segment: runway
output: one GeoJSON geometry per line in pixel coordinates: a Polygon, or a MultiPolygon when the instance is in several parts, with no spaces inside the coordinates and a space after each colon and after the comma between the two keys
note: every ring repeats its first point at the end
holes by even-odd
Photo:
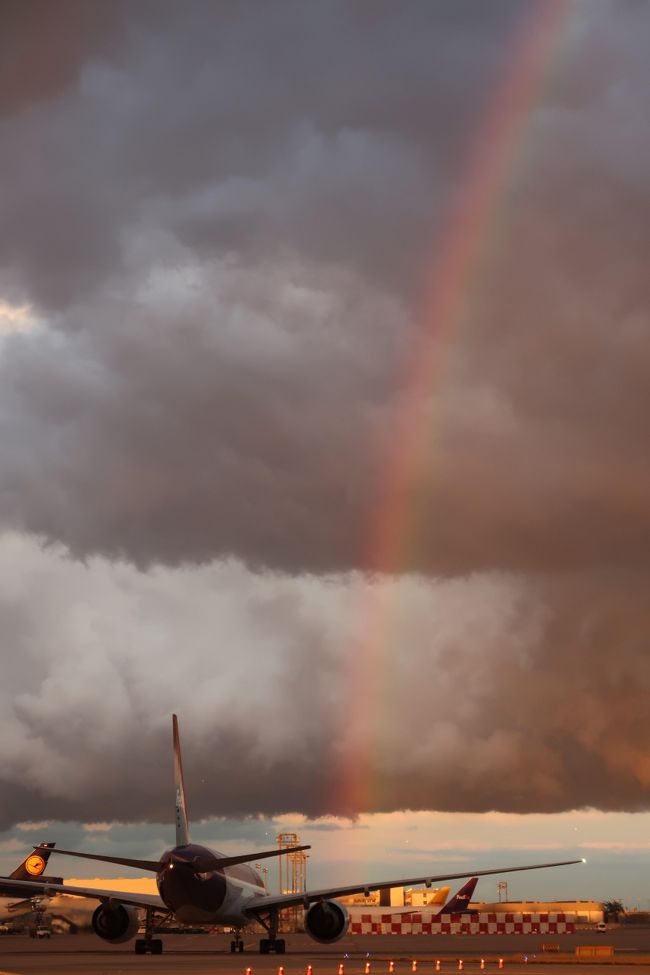
{"type": "MultiPolygon", "coordinates": [[[[575,943],[592,944],[618,943],[614,957],[617,973],[637,973],[650,968],[650,928],[631,932],[622,929],[604,942],[587,932],[572,937],[572,947],[560,955],[542,955],[540,936],[524,940],[535,942],[526,945],[522,936],[477,936],[479,947],[469,943],[475,939],[465,936],[434,938],[423,936],[373,936],[346,938],[332,946],[318,945],[303,935],[288,935],[287,953],[283,956],[260,956],[257,952],[257,938],[247,940],[245,954],[230,955],[229,936],[193,935],[171,935],[165,937],[165,953],[160,956],[135,956],[132,944],[107,946],[94,935],[57,936],[48,941],[36,941],[23,936],[0,937],[0,975],[117,975],[141,972],[187,975],[247,975],[276,975],[283,966],[284,975],[339,975],[339,964],[343,965],[343,975],[365,975],[366,963],[370,963],[370,975],[389,975],[389,962],[393,959],[395,975],[412,975],[415,960],[418,975],[436,975],[435,959],[440,959],[440,972],[445,975],[459,972],[458,960],[463,959],[463,971],[473,975],[499,975],[498,958],[504,957],[504,975],[576,975],[574,949],[575,943]],[[485,959],[485,969],[480,968],[480,957],[485,959]]],[[[603,975],[603,965],[581,962],[578,970],[587,975],[603,975]]]]}

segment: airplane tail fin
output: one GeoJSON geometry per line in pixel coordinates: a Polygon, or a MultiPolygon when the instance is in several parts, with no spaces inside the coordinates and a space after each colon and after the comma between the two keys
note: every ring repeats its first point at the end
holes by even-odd
{"type": "Polygon", "coordinates": [[[472,877],[439,912],[439,915],[457,913],[467,913],[470,901],[478,881],[478,877],[472,877]]]}
{"type": "Polygon", "coordinates": [[[445,903],[450,891],[450,886],[444,886],[437,889],[430,898],[427,905],[442,907],[445,903]]]}
{"type": "Polygon", "coordinates": [[[42,843],[32,849],[32,851],[10,875],[10,879],[21,880],[32,880],[42,875],[45,871],[48,860],[52,849],[55,845],[54,843],[42,843]]]}
{"type": "Polygon", "coordinates": [[[177,714],[172,714],[173,726],[174,774],[176,792],[175,807],[176,846],[184,846],[189,844],[190,840],[182,765],[178,721],[177,714]]]}

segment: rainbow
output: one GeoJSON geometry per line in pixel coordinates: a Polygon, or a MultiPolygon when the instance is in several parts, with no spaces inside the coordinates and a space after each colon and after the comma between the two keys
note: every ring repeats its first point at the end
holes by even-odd
{"type": "Polygon", "coordinates": [[[504,224],[508,196],[524,160],[530,118],[564,41],[576,6],[573,0],[540,0],[534,5],[525,5],[525,18],[511,43],[513,56],[495,91],[491,93],[459,193],[451,208],[438,251],[432,262],[419,339],[402,384],[403,402],[393,429],[381,489],[370,523],[367,565],[369,576],[363,595],[356,645],[351,648],[352,668],[349,697],[342,708],[341,723],[347,730],[335,802],[351,817],[365,811],[393,808],[394,799],[382,794],[382,778],[375,770],[380,745],[383,708],[389,706],[391,669],[389,662],[392,631],[396,629],[398,586],[394,574],[414,563],[419,491],[425,464],[430,463],[432,411],[430,405],[441,382],[441,370],[457,329],[467,320],[471,293],[475,290],[504,224]]]}

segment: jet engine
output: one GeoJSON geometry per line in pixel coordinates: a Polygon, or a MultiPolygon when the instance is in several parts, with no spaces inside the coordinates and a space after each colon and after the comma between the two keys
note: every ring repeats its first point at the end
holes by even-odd
{"type": "Polygon", "coordinates": [[[139,925],[139,920],[136,908],[119,904],[102,904],[94,912],[92,919],[92,926],[96,934],[103,939],[112,943],[122,943],[134,937],[137,933],[139,925]]]}
{"type": "Polygon", "coordinates": [[[350,919],[347,911],[344,906],[334,900],[325,900],[314,903],[305,914],[304,922],[307,933],[315,940],[322,943],[332,943],[337,941],[345,935],[348,929],[350,919]]]}

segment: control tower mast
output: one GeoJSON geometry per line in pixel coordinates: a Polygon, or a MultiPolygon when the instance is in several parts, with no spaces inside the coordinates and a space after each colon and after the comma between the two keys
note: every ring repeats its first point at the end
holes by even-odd
{"type": "MultiPolygon", "coordinates": [[[[307,866],[307,855],[301,850],[300,852],[288,852],[278,857],[279,867],[279,894],[292,894],[301,893],[306,890],[307,866]]],[[[302,908],[298,906],[282,912],[281,921],[283,931],[292,932],[297,930],[301,921],[302,908]]],[[[277,840],[280,851],[287,850],[300,844],[300,839],[298,833],[288,832],[278,833],[277,840]]]]}

